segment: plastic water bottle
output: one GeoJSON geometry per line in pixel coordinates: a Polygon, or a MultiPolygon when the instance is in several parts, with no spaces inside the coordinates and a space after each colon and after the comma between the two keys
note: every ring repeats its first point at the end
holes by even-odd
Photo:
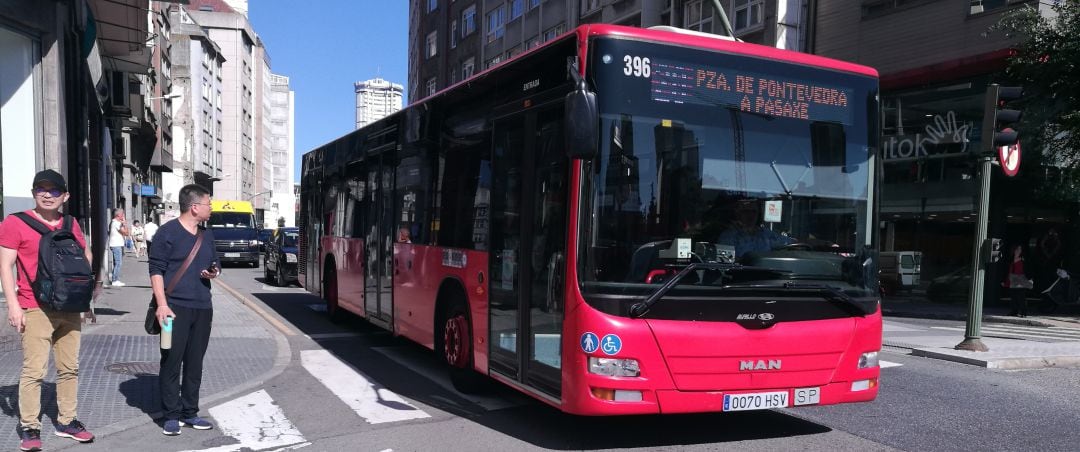
{"type": "Polygon", "coordinates": [[[161,331],[160,336],[160,349],[171,349],[172,342],[173,316],[167,316],[164,320],[161,331]]]}

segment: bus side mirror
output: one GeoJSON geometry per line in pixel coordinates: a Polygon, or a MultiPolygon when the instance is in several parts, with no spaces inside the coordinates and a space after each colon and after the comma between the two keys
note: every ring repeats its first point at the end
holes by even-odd
{"type": "Polygon", "coordinates": [[[565,148],[569,158],[590,160],[596,157],[598,140],[598,110],[595,93],[587,90],[585,80],[578,81],[578,88],[566,95],[564,109],[565,148]]]}

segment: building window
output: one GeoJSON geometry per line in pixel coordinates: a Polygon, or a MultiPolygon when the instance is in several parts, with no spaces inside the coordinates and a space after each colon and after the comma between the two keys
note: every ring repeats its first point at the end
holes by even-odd
{"type": "Polygon", "coordinates": [[[529,0],[529,8],[530,10],[539,6],[541,2],[541,0],[529,0]]]}
{"type": "Polygon", "coordinates": [[[762,18],[763,0],[732,0],[732,9],[734,18],[733,29],[736,31],[762,25],[762,18]]]}
{"type": "Polygon", "coordinates": [[[581,0],[581,9],[582,15],[590,14],[600,9],[601,5],[600,0],[581,0]]]}
{"type": "Polygon", "coordinates": [[[493,67],[499,64],[502,60],[502,55],[498,55],[490,59],[485,62],[485,69],[493,67]]]}
{"type": "Polygon", "coordinates": [[[685,4],[683,18],[683,28],[708,33],[712,33],[713,11],[712,5],[707,5],[704,0],[693,0],[685,4]]]}
{"type": "Polygon", "coordinates": [[[438,0],[427,0],[427,11],[428,13],[432,12],[436,10],[438,6],[438,0]]]}
{"type": "Polygon", "coordinates": [[[522,15],[524,11],[524,0],[510,0],[510,16],[509,20],[513,21],[512,20],[516,19],[522,15]]]}
{"type": "Polygon", "coordinates": [[[462,15],[462,23],[461,27],[462,33],[461,37],[465,37],[476,31],[476,10],[475,5],[470,5],[463,10],[462,15]]]}
{"type": "Polygon", "coordinates": [[[426,87],[427,97],[435,94],[437,90],[437,86],[436,77],[431,77],[433,78],[428,79],[426,83],[426,87]]]}
{"type": "Polygon", "coordinates": [[[501,5],[487,14],[487,42],[491,42],[503,36],[505,29],[504,30],[505,20],[505,5],[501,5]]]}
{"type": "Polygon", "coordinates": [[[522,47],[523,46],[519,45],[514,47],[507,52],[508,59],[514,57],[518,55],[522,52],[522,47]]]}
{"type": "Polygon", "coordinates": [[[531,48],[539,47],[542,41],[538,35],[533,37],[526,40],[525,50],[533,49],[531,48]]]}
{"type": "Polygon", "coordinates": [[[560,24],[555,27],[550,28],[544,32],[543,37],[543,41],[545,42],[549,41],[553,39],[564,32],[564,24],[560,24]]]}
{"type": "Polygon", "coordinates": [[[437,32],[433,31],[427,35],[426,40],[426,49],[425,54],[427,58],[434,57],[437,53],[437,32]]]}
{"type": "Polygon", "coordinates": [[[457,45],[458,22],[456,19],[451,21],[450,27],[449,38],[449,48],[454,49],[457,45]]]}
{"type": "Polygon", "coordinates": [[[474,72],[475,68],[475,58],[470,56],[462,65],[462,80],[466,79],[472,76],[474,72]]]}

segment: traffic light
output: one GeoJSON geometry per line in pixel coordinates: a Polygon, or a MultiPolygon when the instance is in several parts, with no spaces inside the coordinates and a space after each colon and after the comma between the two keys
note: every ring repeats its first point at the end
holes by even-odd
{"type": "Polygon", "coordinates": [[[994,153],[998,147],[1015,145],[1018,141],[1018,132],[1009,126],[1020,121],[1022,114],[1021,110],[1004,108],[1008,102],[1016,100],[1023,96],[1023,87],[1003,87],[996,84],[992,84],[987,87],[982,134],[983,152],[994,153]]]}

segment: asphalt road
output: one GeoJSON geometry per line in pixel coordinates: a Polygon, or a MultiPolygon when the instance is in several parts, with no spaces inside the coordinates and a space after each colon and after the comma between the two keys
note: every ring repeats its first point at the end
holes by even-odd
{"type": "MultiPolygon", "coordinates": [[[[433,353],[354,318],[335,325],[319,309],[320,300],[298,287],[280,288],[263,284],[261,269],[228,268],[223,280],[279,322],[291,349],[292,359],[282,373],[261,387],[203,410],[214,416],[220,427],[207,433],[187,430],[178,438],[164,438],[157,426],[143,426],[110,438],[107,442],[78,450],[116,450],[116,444],[130,444],[132,450],[248,450],[297,449],[303,451],[369,450],[373,451],[450,450],[714,450],[731,448],[741,450],[1075,450],[1080,442],[1080,369],[997,371],[906,355],[902,350],[885,350],[881,356],[891,366],[883,369],[880,397],[873,403],[726,414],[590,418],[567,415],[495,384],[483,396],[465,396],[452,389],[433,353]],[[243,420],[257,419],[264,410],[270,413],[257,433],[243,433],[243,420]]],[[[919,320],[903,319],[897,324],[926,325],[919,320]]]]}

